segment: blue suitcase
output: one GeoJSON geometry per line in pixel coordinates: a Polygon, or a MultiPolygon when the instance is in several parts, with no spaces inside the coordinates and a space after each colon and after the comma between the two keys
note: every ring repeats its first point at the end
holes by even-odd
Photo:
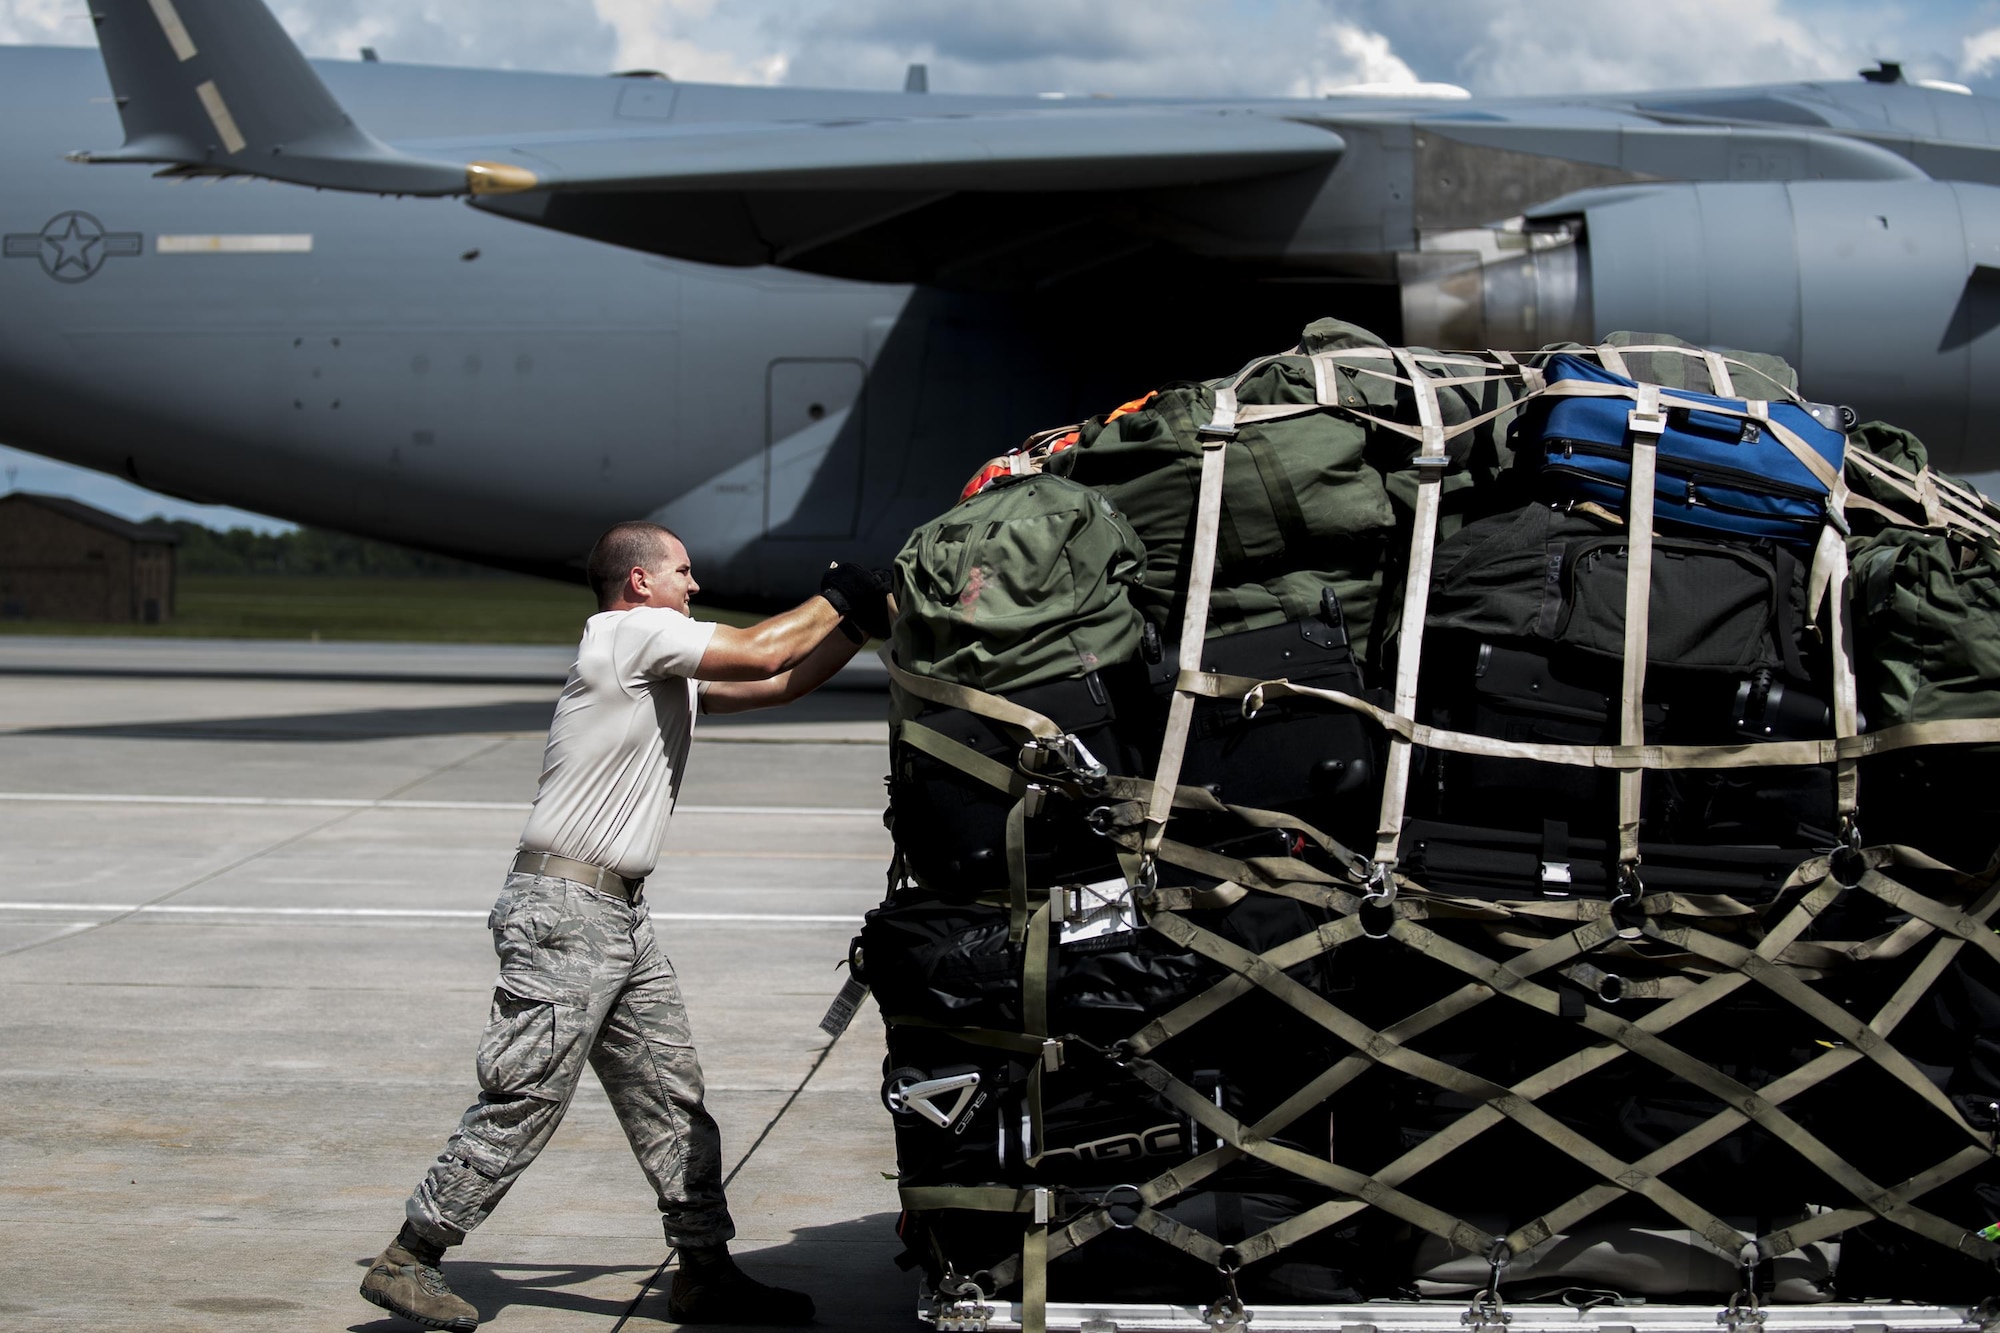
{"type": "MultiPolygon", "coordinates": [[[[1662,390],[1665,429],[1657,438],[1655,521],[1725,535],[1811,543],[1829,516],[1829,490],[1762,422],[1745,416],[1745,401],[1680,390],[1662,390]]],[[[1554,502],[1592,501],[1622,514],[1627,500],[1632,454],[1629,420],[1635,403],[1628,397],[1564,397],[1561,381],[1582,381],[1636,388],[1635,382],[1571,354],[1556,354],[1545,368],[1549,389],[1522,418],[1515,444],[1517,453],[1541,456],[1545,497],[1554,502]]],[[[1768,417],[1797,435],[1838,474],[1844,457],[1843,409],[1776,400],[1768,404],[1768,417]]]]}

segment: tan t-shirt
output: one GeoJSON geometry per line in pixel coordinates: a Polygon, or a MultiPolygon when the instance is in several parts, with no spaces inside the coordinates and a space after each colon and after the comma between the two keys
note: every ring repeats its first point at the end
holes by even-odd
{"type": "Polygon", "coordinates": [[[545,750],[537,796],[520,844],[522,850],[552,853],[608,869],[629,878],[641,878],[653,871],[677,796],[690,744],[700,685],[693,677],[716,629],[667,608],[641,608],[595,614],[587,622],[577,659],[557,703],[545,750]]]}

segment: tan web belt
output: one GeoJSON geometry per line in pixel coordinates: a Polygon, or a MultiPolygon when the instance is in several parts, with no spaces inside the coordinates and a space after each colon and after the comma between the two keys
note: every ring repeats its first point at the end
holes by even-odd
{"type": "Polygon", "coordinates": [[[521,850],[512,863],[512,872],[539,875],[568,880],[602,892],[635,901],[643,889],[644,879],[631,879],[591,863],[550,853],[521,850]]]}

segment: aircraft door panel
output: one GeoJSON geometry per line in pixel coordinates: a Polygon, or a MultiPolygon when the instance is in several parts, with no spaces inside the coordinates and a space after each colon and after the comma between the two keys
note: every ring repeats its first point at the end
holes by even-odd
{"type": "Polygon", "coordinates": [[[765,537],[776,539],[836,539],[853,537],[860,500],[865,438],[865,366],[851,359],[789,359],[770,362],[767,375],[767,427],[764,463],[765,537]]]}

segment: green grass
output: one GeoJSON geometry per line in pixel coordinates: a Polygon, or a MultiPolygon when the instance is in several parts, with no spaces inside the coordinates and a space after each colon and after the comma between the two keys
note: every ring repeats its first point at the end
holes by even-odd
{"type": "MultiPolygon", "coordinates": [[[[574,644],[593,605],[583,587],[534,578],[386,578],[259,575],[181,575],[176,618],[164,625],[40,620],[0,622],[0,633],[188,638],[252,638],[538,644],[574,644]]],[[[697,609],[698,616],[740,624],[756,618],[697,609]]]]}

